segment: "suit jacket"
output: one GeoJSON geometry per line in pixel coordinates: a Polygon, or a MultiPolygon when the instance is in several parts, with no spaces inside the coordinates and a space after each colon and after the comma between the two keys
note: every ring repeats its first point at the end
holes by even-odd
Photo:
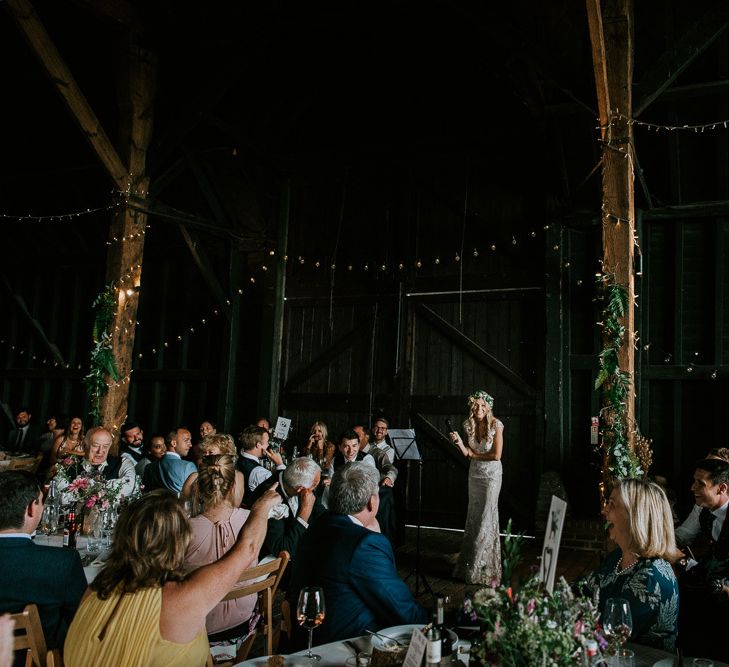
{"type": "Polygon", "coordinates": [[[20,429],[14,429],[9,432],[7,444],[5,448],[9,451],[21,451],[27,453],[36,454],[40,448],[40,439],[41,433],[34,424],[29,423],[26,433],[21,446],[18,446],[18,441],[20,437],[20,429]]]}
{"type": "Polygon", "coordinates": [[[87,585],[79,554],[76,550],[35,544],[33,540],[21,537],[0,537],[0,613],[19,613],[27,604],[34,603],[38,606],[42,626],[48,648],[62,648],[67,631],[87,585]]]}
{"type": "Polygon", "coordinates": [[[154,461],[145,467],[143,475],[143,483],[146,491],[149,491],[160,488],[165,488],[179,494],[186,480],[192,473],[197,472],[197,468],[194,463],[182,459],[167,452],[161,460],[154,461]]]}
{"type": "MultiPolygon", "coordinates": [[[[348,516],[326,513],[311,526],[299,543],[297,558],[293,565],[290,593],[295,596],[303,586],[322,586],[326,604],[326,618],[315,634],[317,643],[322,644],[364,634],[367,629],[375,631],[394,625],[427,622],[428,614],[414,599],[409,589],[397,573],[393,551],[387,538],[354,523],[348,516]]],[[[296,600],[292,599],[294,609],[296,600]]]]}
{"type": "MultiPolygon", "coordinates": [[[[283,501],[289,508],[288,516],[280,519],[272,518],[268,519],[266,536],[259,554],[259,559],[269,554],[276,556],[283,550],[288,551],[292,560],[295,558],[299,542],[307,530],[303,523],[297,519],[296,514],[289,503],[283,488],[283,472],[273,475],[256,487],[252,494],[251,505],[275,483],[279,482],[277,490],[283,501]]],[[[317,496],[308,524],[312,525],[326,510],[317,496]]]]}

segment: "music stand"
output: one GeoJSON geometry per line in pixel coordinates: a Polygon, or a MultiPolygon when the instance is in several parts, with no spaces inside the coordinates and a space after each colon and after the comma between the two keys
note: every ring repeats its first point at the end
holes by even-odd
{"type": "Polygon", "coordinates": [[[418,495],[417,499],[418,505],[418,520],[416,530],[416,558],[415,565],[405,578],[406,582],[413,574],[415,577],[415,597],[419,596],[420,582],[422,581],[424,589],[428,591],[431,595],[435,595],[425,576],[419,571],[421,552],[422,499],[422,470],[423,460],[418,448],[414,429],[391,429],[388,434],[395,452],[395,460],[405,460],[409,467],[412,460],[418,463],[418,495]]]}

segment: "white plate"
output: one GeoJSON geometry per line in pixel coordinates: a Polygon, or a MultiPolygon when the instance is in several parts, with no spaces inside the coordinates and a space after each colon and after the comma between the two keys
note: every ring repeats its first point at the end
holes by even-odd
{"type": "MultiPolygon", "coordinates": [[[[371,635],[371,646],[380,650],[388,650],[394,647],[393,643],[383,638],[385,637],[398,641],[404,645],[409,645],[413,630],[416,629],[421,629],[425,626],[417,624],[410,624],[386,628],[378,631],[379,636],[371,635]]],[[[457,634],[453,631],[449,629],[454,648],[459,640],[457,634]]]]}

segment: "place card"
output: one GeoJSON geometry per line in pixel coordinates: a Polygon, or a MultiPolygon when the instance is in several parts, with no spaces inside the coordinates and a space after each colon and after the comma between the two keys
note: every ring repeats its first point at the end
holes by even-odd
{"type": "Polygon", "coordinates": [[[408,650],[402,667],[420,667],[423,661],[427,646],[427,639],[424,633],[419,628],[415,628],[412,634],[408,650]]]}

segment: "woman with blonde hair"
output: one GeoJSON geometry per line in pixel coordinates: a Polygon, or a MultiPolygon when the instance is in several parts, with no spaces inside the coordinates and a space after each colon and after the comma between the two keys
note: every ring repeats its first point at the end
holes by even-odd
{"type": "Polygon", "coordinates": [[[501,559],[498,510],[498,501],[502,480],[503,423],[494,416],[492,411],[494,400],[486,391],[478,390],[468,397],[469,416],[463,423],[467,445],[455,430],[450,433],[451,440],[465,458],[469,460],[468,494],[469,502],[462,546],[454,573],[455,577],[471,584],[488,583],[501,580],[501,559]]]}
{"type": "Polygon", "coordinates": [[[254,563],[265,536],[269,510],[281,500],[274,487],[256,503],[236,541],[221,559],[187,574],[185,566],[185,554],[192,535],[187,519],[174,494],[160,489],[149,493],[132,503],[119,517],[109,558],[87,591],[69,629],[64,648],[64,663],[69,667],[118,667],[201,667],[206,664],[209,650],[205,627],[206,617],[238,580],[240,573],[254,563]]]}
{"type": "Polygon", "coordinates": [[[336,452],[336,445],[328,440],[328,431],[326,423],[322,421],[315,421],[311,428],[310,435],[304,448],[304,455],[310,455],[312,459],[318,463],[323,470],[328,470],[332,463],[333,458],[336,452]]]}
{"type": "MultiPolygon", "coordinates": [[[[235,467],[235,457],[228,454],[206,455],[202,458],[193,494],[193,517],[189,520],[192,536],[186,550],[185,565],[189,572],[219,559],[229,551],[249,516],[249,510],[241,509],[234,503],[236,473],[241,474],[235,467]]],[[[220,603],[207,615],[206,626],[210,641],[219,641],[248,635],[248,622],[255,606],[257,598],[256,594],[220,603]]],[[[256,559],[250,566],[258,564],[256,559]]]]}
{"type": "Polygon", "coordinates": [[[610,598],[624,598],[629,602],[633,623],[631,641],[673,651],[676,641],[678,618],[678,584],[671,565],[678,555],[676,547],[671,509],[663,489],[654,482],[641,479],[624,479],[616,481],[603,512],[608,524],[608,535],[619,546],[608,555],[602,565],[588,577],[584,585],[590,593],[599,593],[599,610],[603,611],[606,600],[610,598]]]}
{"type": "MultiPolygon", "coordinates": [[[[232,457],[234,462],[237,460],[237,452],[234,440],[230,435],[221,433],[215,433],[205,436],[200,445],[201,453],[203,459],[209,456],[224,455],[232,457]]],[[[244,495],[245,487],[245,479],[242,471],[236,471],[233,495],[231,501],[235,507],[240,507],[244,495]]],[[[199,476],[199,471],[189,475],[184,484],[181,493],[182,498],[193,498],[194,503],[195,490],[199,476]]],[[[193,515],[199,514],[200,510],[193,510],[193,515]]],[[[198,468],[202,462],[202,458],[198,465],[198,468]]]]}

